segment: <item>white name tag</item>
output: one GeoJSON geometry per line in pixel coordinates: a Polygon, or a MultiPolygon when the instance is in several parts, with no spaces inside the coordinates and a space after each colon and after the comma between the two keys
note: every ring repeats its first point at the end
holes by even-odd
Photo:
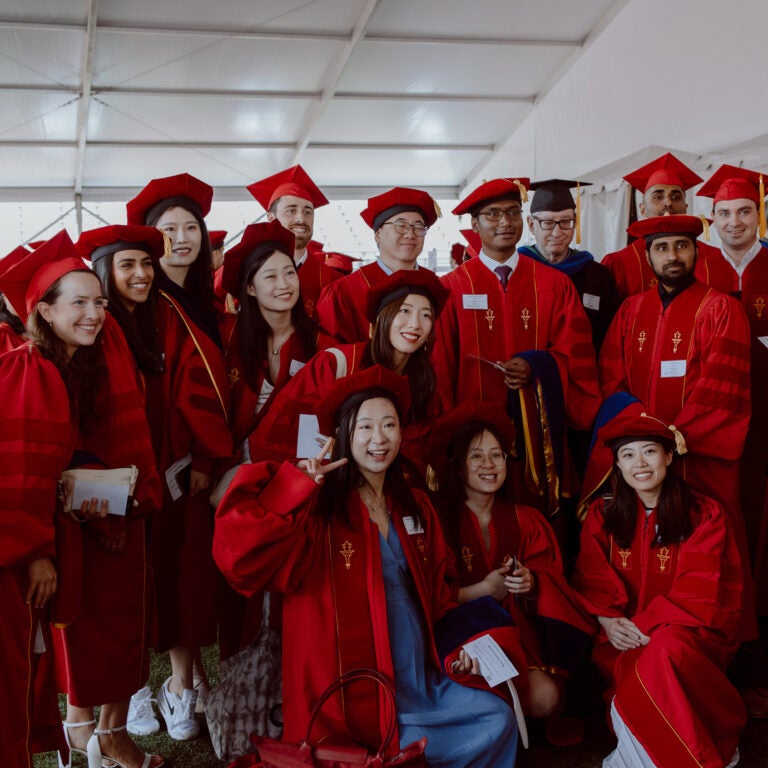
{"type": "Polygon", "coordinates": [[[416,519],[411,516],[404,516],[403,519],[403,523],[407,533],[410,535],[423,534],[424,532],[423,526],[416,519]]]}
{"type": "Polygon", "coordinates": [[[488,310],[488,298],[487,294],[463,294],[463,309],[480,310],[488,310]]]}
{"type": "Polygon", "coordinates": [[[666,361],[661,361],[661,378],[671,378],[682,377],[686,375],[686,360],[670,360],[666,361]]]}
{"type": "Polygon", "coordinates": [[[768,336],[761,336],[756,338],[766,347],[768,348],[768,336]]]}
{"type": "Polygon", "coordinates": [[[294,359],[295,360],[291,360],[289,368],[289,376],[293,376],[300,370],[304,367],[305,363],[294,359]]]}
{"type": "Polygon", "coordinates": [[[599,310],[600,302],[600,297],[598,296],[587,293],[583,293],[583,303],[584,307],[590,309],[595,310],[599,310]]]}

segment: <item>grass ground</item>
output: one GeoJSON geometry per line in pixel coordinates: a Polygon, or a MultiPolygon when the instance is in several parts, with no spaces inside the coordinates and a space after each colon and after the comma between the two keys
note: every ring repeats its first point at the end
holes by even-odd
{"type": "MultiPolygon", "coordinates": [[[[572,683],[577,692],[569,706],[575,715],[579,709],[593,713],[587,718],[585,738],[581,745],[567,748],[554,748],[546,742],[542,728],[533,723],[530,727],[530,750],[519,749],[517,768],[597,768],[613,746],[613,739],[607,728],[600,698],[599,684],[593,671],[587,667],[574,675],[572,683]]],[[[135,739],[145,751],[165,755],[167,768],[223,768],[227,764],[217,759],[209,742],[204,715],[198,715],[201,723],[201,736],[192,742],[178,742],[170,739],[164,729],[154,736],[135,739]]],[[[768,720],[750,720],[744,732],[740,743],[741,761],[738,768],[768,768],[768,720]]],[[[150,684],[155,693],[170,674],[170,665],[167,653],[152,657],[150,684]]],[[[212,647],[204,650],[204,661],[212,683],[217,679],[217,649],[212,647]]],[[[55,752],[35,757],[35,768],[57,768],[55,752]]],[[[86,768],[84,758],[75,758],[73,768],[86,768]]]]}

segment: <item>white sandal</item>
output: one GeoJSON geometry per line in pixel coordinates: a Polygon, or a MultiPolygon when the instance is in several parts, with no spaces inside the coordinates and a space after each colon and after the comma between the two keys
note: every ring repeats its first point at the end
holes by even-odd
{"type": "Polygon", "coordinates": [[[61,752],[57,752],[58,768],[71,768],[72,760],[72,752],[86,756],[86,750],[72,747],[69,738],[69,729],[79,727],[92,726],[96,726],[96,719],[90,719],[92,720],[80,722],[71,722],[63,721],[62,724],[64,731],[64,735],[65,741],[69,750],[69,758],[66,764],[62,760],[61,752]]]}
{"type": "MultiPolygon", "coordinates": [[[[100,735],[111,735],[117,732],[127,730],[127,726],[124,725],[109,729],[95,729],[89,741],[87,747],[88,768],[102,768],[103,761],[109,761],[115,766],[122,768],[127,768],[129,767],[115,758],[102,753],[99,738],[100,735]]],[[[148,753],[144,753],[145,756],[140,768],[149,768],[154,755],[148,753]]],[[[164,760],[155,768],[161,768],[165,764],[164,760]]]]}

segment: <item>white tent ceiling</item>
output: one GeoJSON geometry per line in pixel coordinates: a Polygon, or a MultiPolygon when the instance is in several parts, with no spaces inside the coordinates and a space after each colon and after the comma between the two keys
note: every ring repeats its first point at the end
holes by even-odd
{"type": "Polygon", "coordinates": [[[579,0],[218,0],[2,0],[0,14],[0,200],[118,201],[132,196],[150,178],[188,171],[216,186],[216,200],[248,200],[243,185],[300,161],[332,199],[355,199],[394,185],[419,186],[442,198],[453,198],[482,178],[502,175],[583,177],[654,145],[768,168],[768,100],[762,74],[768,3],[758,0],[579,0]]]}

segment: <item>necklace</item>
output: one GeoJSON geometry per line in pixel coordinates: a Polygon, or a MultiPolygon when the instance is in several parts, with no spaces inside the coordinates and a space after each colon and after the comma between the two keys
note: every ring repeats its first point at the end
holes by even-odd
{"type": "Polygon", "coordinates": [[[281,346],[275,347],[273,347],[272,351],[272,355],[278,355],[280,351],[282,344],[281,346]]]}
{"type": "Polygon", "coordinates": [[[360,494],[364,503],[369,511],[369,516],[372,520],[376,515],[380,515],[381,513],[388,514],[385,493],[380,498],[368,484],[360,488],[360,494]]]}

